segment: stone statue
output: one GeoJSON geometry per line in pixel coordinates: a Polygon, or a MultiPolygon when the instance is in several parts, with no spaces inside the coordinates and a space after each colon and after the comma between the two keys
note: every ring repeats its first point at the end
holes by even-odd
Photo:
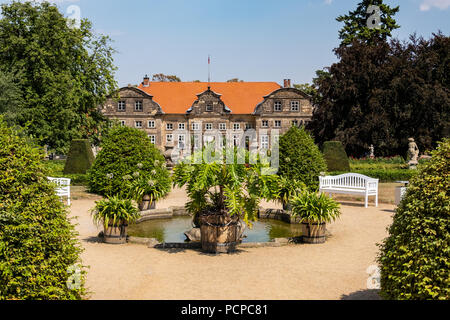
{"type": "Polygon", "coordinates": [[[372,144],[369,149],[370,153],[369,157],[372,159],[376,158],[375,157],[374,152],[374,147],[372,144]]]}
{"type": "Polygon", "coordinates": [[[167,166],[170,170],[171,169],[174,167],[173,155],[174,147],[172,146],[166,146],[166,151],[164,152],[164,156],[166,160],[167,166]]]}
{"type": "Polygon", "coordinates": [[[413,169],[417,166],[418,162],[419,154],[419,149],[413,138],[409,138],[408,141],[409,141],[408,154],[408,165],[409,165],[411,169],[413,169]]]}

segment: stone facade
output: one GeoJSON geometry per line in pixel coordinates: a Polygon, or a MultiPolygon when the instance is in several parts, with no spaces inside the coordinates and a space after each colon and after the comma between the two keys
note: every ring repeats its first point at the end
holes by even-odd
{"type": "Polygon", "coordinates": [[[191,106],[186,106],[185,113],[164,113],[164,107],[156,102],[158,97],[154,97],[138,88],[130,86],[119,90],[119,99],[110,97],[102,108],[103,114],[111,120],[117,120],[124,125],[144,130],[155,145],[164,152],[174,147],[185,148],[189,146],[196,148],[201,148],[203,144],[218,136],[224,137],[235,144],[249,144],[250,140],[254,143],[270,145],[271,141],[267,138],[275,129],[282,135],[293,125],[302,126],[311,120],[313,109],[309,96],[298,90],[290,87],[288,82],[289,87],[282,87],[261,97],[261,103],[252,107],[253,113],[243,114],[234,114],[231,106],[226,106],[221,97],[221,92],[214,92],[211,88],[197,95],[197,99],[193,101],[191,106]],[[247,132],[251,131],[253,135],[251,138],[244,138],[247,132]]]}

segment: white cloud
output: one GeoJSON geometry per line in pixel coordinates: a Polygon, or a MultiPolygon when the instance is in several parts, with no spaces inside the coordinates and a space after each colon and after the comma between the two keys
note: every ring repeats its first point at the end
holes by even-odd
{"type": "Polygon", "coordinates": [[[434,7],[438,8],[441,10],[445,10],[449,8],[450,6],[450,0],[423,0],[422,4],[420,6],[420,10],[423,11],[428,11],[434,7]]]}
{"type": "Polygon", "coordinates": [[[325,4],[329,5],[334,1],[332,0],[325,0],[325,2],[324,0],[325,4]]]}

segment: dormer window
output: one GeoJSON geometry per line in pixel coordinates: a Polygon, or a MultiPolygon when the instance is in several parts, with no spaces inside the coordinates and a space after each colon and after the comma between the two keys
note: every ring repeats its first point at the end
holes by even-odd
{"type": "Polygon", "coordinates": [[[138,112],[142,112],[143,110],[143,102],[141,101],[136,101],[135,104],[135,111],[138,112]]]}
{"type": "Polygon", "coordinates": [[[274,111],[277,112],[281,112],[282,110],[282,102],[280,101],[275,101],[274,104],[274,111]]]}
{"type": "Polygon", "coordinates": [[[212,112],[213,110],[213,104],[211,103],[207,103],[206,106],[206,111],[208,112],[212,112]]]}
{"type": "Polygon", "coordinates": [[[119,101],[118,104],[118,111],[121,112],[126,111],[126,102],[124,101],[119,101]]]}

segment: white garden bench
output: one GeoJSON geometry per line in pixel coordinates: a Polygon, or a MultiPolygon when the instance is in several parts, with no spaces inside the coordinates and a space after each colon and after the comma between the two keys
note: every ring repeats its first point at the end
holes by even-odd
{"type": "Polygon", "coordinates": [[[69,207],[70,205],[70,189],[71,179],[65,178],[57,178],[47,177],[48,180],[56,185],[55,191],[57,196],[61,198],[67,197],[67,203],[69,207]]]}
{"type": "Polygon", "coordinates": [[[337,176],[331,176],[319,177],[320,183],[319,191],[325,193],[329,193],[331,198],[332,193],[346,194],[359,195],[365,195],[365,207],[368,208],[368,201],[369,196],[375,196],[375,203],[378,208],[378,188],[379,180],[368,177],[360,174],[353,173],[350,173],[337,176]]]}

